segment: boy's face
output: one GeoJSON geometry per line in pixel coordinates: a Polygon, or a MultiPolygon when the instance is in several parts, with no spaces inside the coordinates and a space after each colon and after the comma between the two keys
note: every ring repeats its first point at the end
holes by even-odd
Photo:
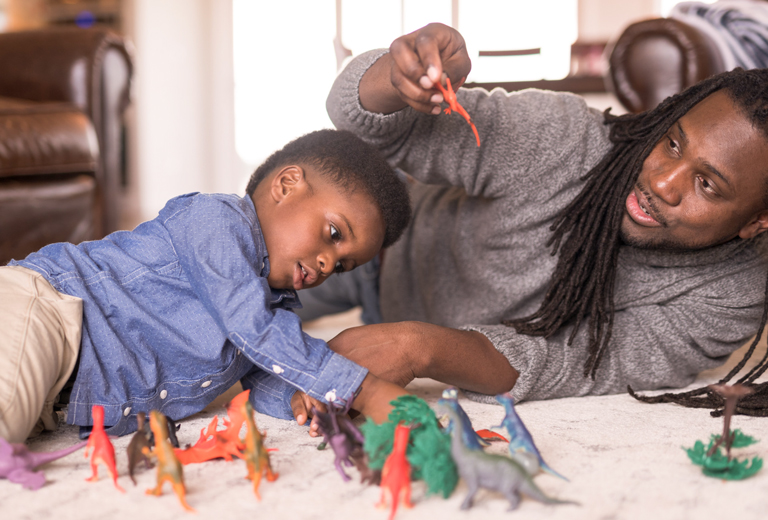
{"type": "Polygon", "coordinates": [[[303,289],[317,286],[333,273],[349,271],[371,260],[380,250],[384,237],[384,224],[378,208],[370,197],[360,190],[346,192],[328,181],[311,167],[303,166],[284,166],[263,181],[264,189],[255,191],[254,198],[270,261],[269,286],[276,289],[303,289]]]}

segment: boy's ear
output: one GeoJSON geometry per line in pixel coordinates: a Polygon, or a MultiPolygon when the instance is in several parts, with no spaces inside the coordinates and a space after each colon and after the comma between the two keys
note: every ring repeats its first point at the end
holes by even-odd
{"type": "Polygon", "coordinates": [[[739,235],[742,239],[750,239],[768,230],[768,210],[764,210],[759,213],[746,225],[740,230],[739,235]]]}
{"type": "Polygon", "coordinates": [[[293,192],[306,188],[307,184],[305,173],[303,168],[297,165],[290,165],[281,168],[273,178],[271,182],[270,189],[271,195],[275,202],[281,202],[293,192]]]}

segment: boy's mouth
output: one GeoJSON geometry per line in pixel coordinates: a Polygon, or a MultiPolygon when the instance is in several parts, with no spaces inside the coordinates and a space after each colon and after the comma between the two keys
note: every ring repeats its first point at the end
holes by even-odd
{"type": "Polygon", "coordinates": [[[648,227],[659,227],[663,224],[655,217],[655,213],[642,192],[638,195],[637,191],[633,190],[629,195],[625,203],[625,207],[631,219],[641,226],[648,227]]]}
{"type": "Polygon", "coordinates": [[[293,275],[293,284],[295,290],[300,290],[314,283],[318,279],[317,273],[313,270],[304,266],[299,262],[297,262],[293,275]]]}

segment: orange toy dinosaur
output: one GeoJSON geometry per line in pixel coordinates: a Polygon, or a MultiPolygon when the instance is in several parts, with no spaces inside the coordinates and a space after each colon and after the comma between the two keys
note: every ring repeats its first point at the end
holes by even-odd
{"type": "Polygon", "coordinates": [[[232,428],[231,423],[224,422],[230,424],[230,428],[221,432],[217,432],[218,420],[218,416],[214,416],[206,429],[202,429],[199,440],[192,446],[185,449],[175,448],[174,452],[179,461],[184,465],[192,463],[198,463],[218,458],[223,458],[228,461],[231,461],[233,456],[243,459],[240,449],[241,442],[238,437],[237,441],[229,440],[232,428]]]}
{"type": "Polygon", "coordinates": [[[388,492],[392,503],[392,508],[389,520],[394,518],[399,501],[402,500],[404,507],[412,507],[410,496],[411,468],[406,456],[410,432],[410,427],[398,423],[395,430],[392,451],[383,465],[380,485],[382,489],[381,498],[376,507],[386,507],[386,492],[388,492]]]}
{"type": "MultiPolygon", "coordinates": [[[[148,489],[145,493],[157,496],[162,495],[162,487],[165,481],[171,481],[173,489],[182,505],[187,511],[196,512],[193,508],[188,505],[185,499],[186,490],[183,479],[183,467],[174,454],[174,449],[168,439],[169,435],[166,418],[157,410],[151,410],[150,415],[150,427],[154,435],[155,446],[151,456],[157,460],[157,486],[153,489],[148,489]]],[[[145,455],[150,455],[149,448],[143,448],[145,455]]]]}
{"type": "Polygon", "coordinates": [[[90,482],[94,482],[98,480],[98,463],[103,463],[107,468],[113,479],[114,485],[120,492],[126,492],[117,482],[118,475],[115,462],[115,453],[114,448],[104,428],[104,410],[102,406],[98,405],[93,405],[92,409],[93,427],[85,449],[85,456],[87,459],[90,448],[93,448],[91,463],[93,474],[86,480],[90,482]]]}
{"type": "Polygon", "coordinates": [[[240,413],[244,419],[247,426],[245,441],[244,456],[247,465],[248,473],[247,478],[253,482],[253,488],[256,496],[260,501],[260,496],[258,490],[261,478],[265,475],[268,481],[273,481],[278,478],[278,474],[273,472],[271,466],[268,452],[263,443],[263,436],[256,427],[253,408],[249,401],[246,399],[239,406],[240,413]]]}
{"type": "Polygon", "coordinates": [[[450,106],[444,110],[445,114],[451,114],[452,110],[458,113],[469,123],[476,138],[477,146],[480,146],[479,134],[468,113],[458,102],[456,95],[451,85],[450,78],[446,77],[446,81],[447,87],[443,87],[439,82],[435,84],[442,94],[446,103],[450,106]]]}

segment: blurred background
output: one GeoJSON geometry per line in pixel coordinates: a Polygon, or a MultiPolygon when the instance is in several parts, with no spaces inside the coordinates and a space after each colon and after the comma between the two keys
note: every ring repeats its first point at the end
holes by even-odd
{"type": "Polygon", "coordinates": [[[0,0],[0,33],[55,26],[108,27],[127,39],[133,60],[131,103],[125,114],[125,145],[120,228],[131,228],[143,220],[152,218],[170,197],[192,191],[241,193],[252,170],[275,149],[308,131],[331,126],[325,111],[325,98],[337,72],[350,57],[373,48],[388,47],[394,38],[434,21],[457,27],[465,37],[474,63],[469,81],[484,84],[502,83],[508,88],[537,85],[583,93],[594,106],[622,108],[603,83],[604,48],[629,22],[666,15],[677,1],[665,0],[367,0],[0,0]]]}

